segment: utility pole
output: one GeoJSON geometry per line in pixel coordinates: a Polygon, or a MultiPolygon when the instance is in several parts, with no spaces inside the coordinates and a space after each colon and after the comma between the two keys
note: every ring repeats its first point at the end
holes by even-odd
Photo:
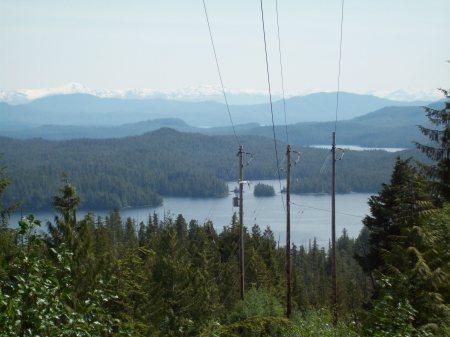
{"type": "Polygon", "coordinates": [[[242,301],[244,298],[244,291],[245,291],[244,287],[245,283],[244,266],[244,238],[243,215],[243,186],[244,182],[243,177],[243,156],[244,154],[242,145],[240,145],[238,154],[239,156],[239,213],[240,235],[240,296],[242,301]]]}
{"type": "Polygon", "coordinates": [[[336,328],[338,320],[337,307],[337,289],[336,266],[336,246],[335,213],[335,207],[336,185],[336,134],[334,131],[332,134],[332,284],[333,292],[332,290],[333,298],[333,323],[336,328]]]}
{"type": "Polygon", "coordinates": [[[287,145],[287,172],[286,195],[286,208],[287,212],[286,227],[286,285],[287,289],[286,298],[286,316],[288,319],[291,317],[292,305],[292,301],[291,270],[291,251],[290,228],[290,181],[291,159],[291,149],[290,145],[287,145]]]}

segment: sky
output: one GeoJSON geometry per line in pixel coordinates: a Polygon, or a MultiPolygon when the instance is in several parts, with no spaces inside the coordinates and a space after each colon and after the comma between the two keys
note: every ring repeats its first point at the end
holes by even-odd
{"type": "MultiPolygon", "coordinates": [[[[69,1],[65,0],[0,0],[0,90],[56,87],[72,81],[96,90],[115,90],[129,88],[148,88],[161,91],[169,91],[192,87],[217,87],[219,82],[204,12],[202,0],[88,0],[69,1]]],[[[346,0],[344,8],[343,37],[340,87],[342,91],[362,93],[383,93],[403,90],[435,92],[438,87],[450,88],[450,44],[448,44],[450,0],[346,0]]],[[[337,90],[341,8],[341,0],[316,0],[312,1],[278,0],[282,60],[286,94],[293,94],[337,90]]],[[[265,92],[268,88],[259,0],[205,0],[207,7],[224,84],[227,90],[265,92]]],[[[274,93],[281,93],[280,62],[278,48],[275,0],[263,0],[264,7],[271,86],[274,93]]]]}

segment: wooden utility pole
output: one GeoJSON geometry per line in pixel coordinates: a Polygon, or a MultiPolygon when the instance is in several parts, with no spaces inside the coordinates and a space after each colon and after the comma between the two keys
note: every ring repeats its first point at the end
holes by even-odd
{"type": "Polygon", "coordinates": [[[336,266],[336,248],[335,211],[336,182],[336,135],[334,131],[332,134],[332,284],[333,292],[332,290],[333,300],[333,323],[335,327],[338,321],[337,306],[337,289],[336,266]]]}
{"type": "Polygon", "coordinates": [[[239,147],[239,179],[239,213],[240,235],[240,296],[242,301],[244,298],[244,293],[245,289],[244,287],[245,283],[244,264],[244,238],[243,215],[243,186],[244,182],[243,177],[243,157],[244,153],[242,144],[239,147]]]}
{"type": "Polygon", "coordinates": [[[286,213],[287,217],[286,222],[286,286],[287,290],[286,295],[286,316],[288,319],[291,317],[292,305],[292,301],[291,270],[291,251],[290,228],[290,181],[291,159],[291,149],[290,145],[287,145],[287,171],[286,194],[286,213]]]}

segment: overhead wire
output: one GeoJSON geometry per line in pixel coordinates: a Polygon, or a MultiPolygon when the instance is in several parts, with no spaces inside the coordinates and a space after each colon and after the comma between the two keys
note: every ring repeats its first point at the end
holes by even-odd
{"type": "Polygon", "coordinates": [[[286,104],[285,97],[284,78],[283,69],[282,54],[280,32],[279,17],[278,4],[278,0],[275,1],[276,14],[277,30],[278,42],[279,60],[280,66],[281,84],[282,90],[282,94],[283,108],[285,124],[286,142],[288,145],[289,143],[288,125],[287,122],[286,104]]]}
{"type": "MultiPolygon", "coordinates": [[[[291,201],[291,204],[299,207],[303,207],[316,210],[327,212],[331,212],[331,210],[317,207],[301,204],[296,203],[291,201]]],[[[340,212],[336,211],[336,213],[343,215],[354,217],[361,219],[365,216],[362,215],[353,214],[345,212],[340,212]]]]}
{"type": "MultiPolygon", "coordinates": [[[[238,146],[242,144],[241,143],[237,134],[236,130],[231,113],[230,108],[223,81],[217,54],[209,18],[206,4],[205,0],[202,0],[204,11],[211,43],[217,71],[220,83],[221,89],[229,119],[230,123],[232,127],[233,133],[238,146]]],[[[213,206],[208,213],[208,217],[212,217],[213,206]]],[[[229,174],[230,170],[225,173],[229,174]]]]}
{"type": "MultiPolygon", "coordinates": [[[[270,78],[267,47],[265,26],[264,13],[262,0],[260,0],[261,17],[262,23],[263,37],[264,41],[265,55],[266,69],[268,86],[269,96],[270,107],[272,126],[273,137],[274,143],[275,153],[277,168],[278,178],[280,187],[280,191],[282,189],[281,180],[280,168],[278,152],[276,136],[275,129],[274,117],[272,97],[270,78]]],[[[286,212],[283,196],[281,198],[282,200],[283,208],[286,212]]]]}
{"type": "Polygon", "coordinates": [[[217,55],[213,37],[210,23],[209,18],[207,11],[205,0],[202,0],[206,19],[208,27],[211,43],[213,51],[217,69],[218,74],[223,95],[230,122],[233,130],[234,136],[239,146],[241,144],[237,135],[234,123],[232,118],[228,101],[223,82],[217,55]]]}
{"type": "Polygon", "coordinates": [[[340,84],[341,70],[342,52],[343,32],[344,10],[344,6],[345,0],[342,0],[341,7],[341,11],[340,32],[339,52],[338,73],[337,82],[336,103],[335,115],[334,132],[336,133],[337,129],[338,113],[339,104],[340,84]]]}

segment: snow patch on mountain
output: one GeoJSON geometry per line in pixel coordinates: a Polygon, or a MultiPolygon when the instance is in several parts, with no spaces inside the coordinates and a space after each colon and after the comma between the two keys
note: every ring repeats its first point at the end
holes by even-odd
{"type": "MultiPolygon", "coordinates": [[[[214,101],[223,103],[224,99],[221,87],[219,86],[204,85],[195,87],[191,87],[168,91],[164,91],[147,88],[136,88],[113,90],[103,90],[91,89],[81,83],[71,82],[58,87],[32,89],[4,90],[0,89],[0,102],[4,102],[15,105],[20,104],[24,104],[36,99],[48,96],[55,95],[81,93],[88,94],[104,98],[139,99],[165,99],[185,101],[214,101]]],[[[408,88],[406,89],[391,91],[374,91],[362,93],[390,99],[398,101],[435,101],[443,98],[442,93],[438,90],[420,90],[408,88]]],[[[268,103],[268,93],[264,91],[252,90],[239,90],[225,89],[229,104],[238,104],[236,105],[268,103]]],[[[313,93],[322,92],[326,92],[324,90],[314,89],[310,89],[300,92],[292,92],[286,94],[286,98],[294,96],[302,96],[313,93]]],[[[283,98],[281,93],[275,93],[272,98],[275,100],[283,98]]]]}
{"type": "Polygon", "coordinates": [[[436,101],[441,99],[444,97],[441,91],[437,89],[427,90],[423,89],[408,88],[392,91],[376,91],[368,92],[368,94],[397,101],[436,101]]]}

